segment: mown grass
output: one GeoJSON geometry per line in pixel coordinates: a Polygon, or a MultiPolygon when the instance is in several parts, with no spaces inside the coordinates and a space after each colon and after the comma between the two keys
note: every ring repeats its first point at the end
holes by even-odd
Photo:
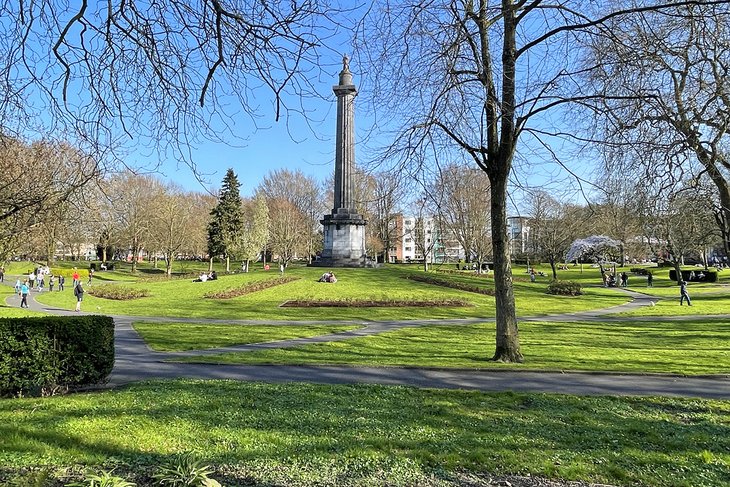
{"type": "Polygon", "coordinates": [[[216,348],[237,345],[267,342],[298,338],[303,338],[342,332],[356,329],[361,327],[354,325],[306,325],[276,326],[254,325],[219,324],[204,325],[192,323],[152,322],[135,322],[132,327],[143,336],[147,344],[153,349],[159,351],[184,351],[216,348]]]}
{"type": "Polygon", "coordinates": [[[687,375],[710,374],[730,374],[730,324],[726,321],[695,320],[678,322],[632,322],[587,323],[521,322],[520,327],[520,341],[525,360],[524,364],[505,364],[490,362],[495,336],[495,324],[429,326],[403,329],[345,341],[306,345],[293,348],[238,352],[182,359],[187,362],[238,364],[342,364],[377,366],[383,365],[433,367],[603,371],[607,372],[666,373],[687,375]]]}
{"type": "MultiPolygon", "coordinates": [[[[315,320],[341,319],[373,320],[476,317],[491,317],[495,314],[493,297],[407,280],[402,277],[413,272],[422,272],[415,268],[389,267],[381,269],[340,269],[337,273],[339,281],[335,284],[315,282],[323,270],[314,268],[296,267],[287,271],[287,275],[300,276],[299,280],[232,299],[223,300],[205,299],[204,294],[243,286],[257,281],[276,278],[279,273],[258,271],[245,274],[221,275],[218,280],[201,283],[188,280],[176,280],[130,284],[125,285],[150,289],[151,296],[121,303],[90,296],[85,297],[84,308],[95,312],[139,316],[149,315],[173,317],[177,316],[225,319],[254,319],[315,320]],[[333,309],[311,308],[283,308],[279,306],[286,300],[325,300],[329,299],[421,301],[432,299],[466,299],[474,306],[467,308],[440,308],[396,307],[363,309],[358,307],[333,309]]],[[[599,288],[588,288],[585,295],[577,298],[549,295],[545,293],[548,281],[532,283],[527,280],[515,282],[517,309],[521,315],[540,315],[609,307],[626,302],[628,298],[615,290],[599,288]]],[[[74,303],[63,293],[41,295],[38,299],[44,304],[70,309],[74,303]]],[[[494,286],[492,281],[481,276],[457,276],[445,278],[470,281],[481,286],[494,286]]]]}
{"type": "MultiPolygon", "coordinates": [[[[0,318],[14,318],[30,316],[43,316],[45,313],[33,311],[19,307],[20,303],[20,298],[14,292],[14,287],[8,286],[0,285],[0,318]]],[[[6,280],[6,284],[14,284],[15,280],[13,278],[12,282],[6,280]]]]}
{"type": "Polygon", "coordinates": [[[418,479],[433,475],[448,477],[462,471],[532,475],[626,485],[714,487],[730,483],[730,402],[693,399],[582,397],[540,394],[489,393],[454,390],[432,390],[368,385],[330,386],[303,384],[272,384],[182,380],[136,384],[119,390],[42,399],[14,399],[0,402],[0,465],[5,471],[37,465],[124,465],[118,472],[139,470],[148,465],[158,465],[177,453],[191,450],[229,476],[217,478],[230,483],[254,480],[266,485],[419,485],[418,479]]]}

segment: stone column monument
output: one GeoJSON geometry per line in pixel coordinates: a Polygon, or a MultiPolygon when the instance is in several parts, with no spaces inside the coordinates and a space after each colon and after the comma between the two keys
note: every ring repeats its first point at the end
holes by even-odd
{"type": "Polygon", "coordinates": [[[353,199],[353,175],[355,158],[354,109],[354,100],[357,93],[349,67],[349,60],[346,55],[343,59],[343,68],[339,75],[339,84],[332,88],[337,97],[337,121],[334,190],[334,209],[321,220],[324,227],[324,248],[320,257],[313,265],[324,267],[364,267],[366,263],[365,242],[365,226],[367,222],[356,210],[353,199]]]}

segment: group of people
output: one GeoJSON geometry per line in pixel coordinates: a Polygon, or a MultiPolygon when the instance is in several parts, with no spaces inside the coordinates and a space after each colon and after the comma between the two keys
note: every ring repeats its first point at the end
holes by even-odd
{"type": "Polygon", "coordinates": [[[625,271],[617,276],[615,272],[612,273],[605,271],[602,274],[602,280],[604,287],[614,287],[618,286],[623,287],[628,287],[628,275],[625,271]]]}
{"type": "Polygon", "coordinates": [[[543,271],[539,271],[536,272],[534,268],[530,268],[529,273],[531,283],[532,282],[536,282],[536,277],[538,276],[545,277],[546,275],[543,271]]]}
{"type": "MultiPolygon", "coordinates": [[[[65,277],[62,275],[54,276],[50,271],[49,266],[40,266],[27,274],[24,279],[17,278],[14,288],[16,293],[21,299],[20,308],[29,308],[27,298],[34,286],[37,292],[42,292],[45,286],[46,277],[48,280],[48,287],[51,292],[56,285],[59,292],[64,290],[65,286],[65,277]]],[[[75,311],[80,311],[81,304],[85,292],[78,271],[75,267],[72,274],[73,282],[73,293],[77,300],[76,304],[75,311]]],[[[91,275],[90,273],[89,284],[91,281],[91,275]]]]}
{"type": "Polygon", "coordinates": [[[206,282],[210,280],[217,280],[217,275],[215,270],[214,270],[209,273],[203,272],[202,272],[197,279],[194,279],[193,282],[206,282]]]}
{"type": "Polygon", "coordinates": [[[337,279],[335,275],[332,271],[327,271],[329,272],[325,272],[319,279],[318,282],[336,283],[337,279]]]}

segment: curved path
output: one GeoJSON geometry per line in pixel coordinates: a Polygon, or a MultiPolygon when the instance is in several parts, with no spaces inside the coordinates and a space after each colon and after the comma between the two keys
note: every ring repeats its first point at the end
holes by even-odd
{"type": "MultiPolygon", "coordinates": [[[[306,344],[345,340],[403,328],[437,324],[464,325],[494,321],[494,319],[421,320],[368,322],[358,321],[328,321],[332,324],[360,324],[364,327],[354,330],[315,337],[185,352],[156,352],[151,350],[132,327],[132,321],[223,323],[250,325],[264,324],[281,326],[320,323],[323,321],[277,321],[197,319],[126,316],[113,316],[115,323],[115,365],[109,380],[110,387],[141,380],[167,378],[223,379],[274,382],[308,382],[328,384],[370,383],[424,387],[473,389],[485,391],[512,391],[558,393],[585,395],[652,395],[730,399],[730,376],[688,377],[652,374],[640,375],[634,374],[533,372],[440,368],[342,366],[236,365],[200,364],[164,362],[169,358],[207,355],[225,352],[294,347],[306,344]]],[[[521,318],[521,321],[625,321],[626,317],[606,316],[648,305],[657,298],[619,288],[633,298],[631,302],[605,309],[573,313],[521,318]]],[[[30,309],[61,315],[78,314],[72,311],[49,307],[36,302],[32,293],[29,301],[30,309]]],[[[662,317],[662,320],[698,319],[697,315],[688,316],[662,317]]],[[[657,317],[630,317],[632,321],[655,321],[657,317]]],[[[11,296],[6,300],[9,305],[19,306],[18,296],[11,296]]],[[[728,314],[705,316],[709,319],[730,319],[728,314]]]]}

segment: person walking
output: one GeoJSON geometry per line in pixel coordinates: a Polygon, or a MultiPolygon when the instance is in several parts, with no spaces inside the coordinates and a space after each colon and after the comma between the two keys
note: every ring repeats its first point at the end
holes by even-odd
{"type": "Polygon", "coordinates": [[[55,278],[53,275],[49,275],[49,291],[52,293],[55,282],[55,278]]]}
{"type": "Polygon", "coordinates": [[[80,280],[80,276],[78,271],[76,267],[73,268],[72,280],[73,278],[72,286],[75,287],[76,285],[80,280]]]}
{"type": "Polygon", "coordinates": [[[28,281],[24,281],[21,286],[20,289],[20,294],[21,300],[20,307],[23,308],[28,308],[27,298],[29,293],[29,288],[27,282],[28,281]]]}
{"type": "Polygon", "coordinates": [[[63,275],[59,275],[58,280],[58,290],[59,292],[64,290],[65,278],[63,275]]]}
{"type": "Polygon", "coordinates": [[[89,275],[87,284],[90,285],[91,285],[94,273],[94,269],[92,268],[90,268],[89,271],[89,275]]]}
{"type": "Polygon", "coordinates": [[[14,288],[16,294],[20,295],[21,287],[22,284],[20,279],[19,277],[16,281],[14,288]]]}
{"type": "Polygon", "coordinates": [[[687,291],[687,282],[681,279],[679,283],[680,287],[680,306],[682,305],[684,300],[686,299],[687,303],[688,306],[692,306],[690,297],[687,291]]]}
{"type": "Polygon", "coordinates": [[[5,271],[4,266],[0,266],[0,282],[4,282],[4,277],[5,271]]]}
{"type": "Polygon", "coordinates": [[[77,301],[75,309],[77,312],[81,311],[81,302],[83,301],[84,291],[81,281],[79,280],[74,287],[73,292],[74,290],[74,294],[77,299],[77,301]]]}

